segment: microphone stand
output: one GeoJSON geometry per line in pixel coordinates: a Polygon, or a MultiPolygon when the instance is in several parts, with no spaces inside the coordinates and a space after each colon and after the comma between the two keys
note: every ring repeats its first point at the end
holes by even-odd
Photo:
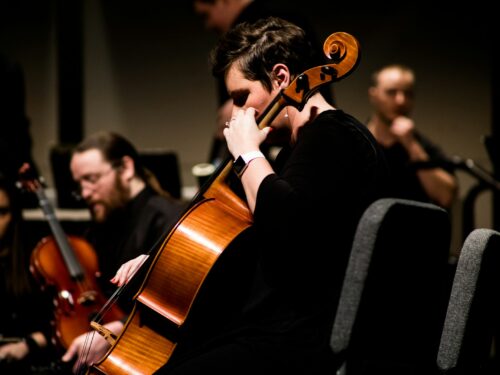
{"type": "Polygon", "coordinates": [[[462,240],[465,240],[466,236],[474,229],[474,208],[475,202],[480,193],[489,189],[493,191],[500,192],[500,182],[496,180],[492,174],[469,158],[463,159],[455,155],[450,162],[455,166],[455,169],[462,170],[468,173],[480,181],[470,189],[465,198],[463,203],[462,226],[462,240]]]}

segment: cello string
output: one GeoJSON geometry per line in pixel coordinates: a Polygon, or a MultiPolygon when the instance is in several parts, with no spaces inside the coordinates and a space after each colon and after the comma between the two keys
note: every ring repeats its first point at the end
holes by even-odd
{"type": "Polygon", "coordinates": [[[142,267],[149,258],[149,255],[145,255],[147,256],[143,258],[134,271],[129,277],[125,284],[121,286],[116,288],[116,289],[100,310],[101,311],[97,312],[92,320],[97,323],[100,323],[106,314],[118,300],[125,290],[129,289],[129,283],[142,267]]]}
{"type": "MultiPolygon", "coordinates": [[[[167,237],[176,223],[168,227],[166,231],[162,234],[159,237],[151,247],[150,249],[141,260],[133,272],[122,286],[116,288],[114,292],[108,300],[94,316],[92,321],[100,324],[106,314],[118,300],[123,293],[130,287],[130,282],[139,272],[143,267],[147,260],[153,258],[150,256],[156,249],[161,249],[160,246],[167,237]]],[[[89,355],[94,336],[97,332],[94,330],[93,332],[89,332],[86,334],[84,343],[81,351],[82,355],[78,355],[77,370],[76,374],[83,374],[89,366],[85,366],[88,360],[89,355]],[[91,334],[93,338],[89,338],[91,334]]]]}
{"type": "Polygon", "coordinates": [[[93,341],[94,336],[96,333],[96,331],[90,331],[86,333],[85,334],[85,338],[84,343],[82,349],[82,353],[85,353],[85,356],[79,356],[78,354],[78,359],[76,365],[76,374],[79,375],[84,374],[86,370],[86,366],[85,365],[87,362],[88,357],[90,353],[90,349],[93,341]]]}
{"type": "MultiPolygon", "coordinates": [[[[143,258],[137,267],[124,285],[118,287],[112,295],[104,305],[99,312],[96,313],[92,321],[100,324],[106,314],[111,308],[118,300],[120,296],[123,292],[128,287],[128,283],[137,273],[142,267],[146,261],[150,257],[148,255],[143,258]]],[[[78,355],[78,359],[76,365],[76,374],[84,374],[86,370],[86,364],[89,356],[91,347],[94,339],[94,336],[97,332],[94,330],[86,333],[84,343],[81,350],[82,356],[78,355]]]]}
{"type": "Polygon", "coordinates": [[[141,270],[146,261],[151,258],[150,254],[152,254],[154,250],[160,248],[160,244],[165,240],[167,236],[171,231],[174,225],[171,225],[155,242],[147,253],[145,253],[146,257],[140,262],[138,266],[134,272],[122,286],[117,288],[113,293],[108,300],[94,317],[93,321],[99,323],[101,322],[104,316],[112,307],[118,300],[123,293],[129,288],[130,282],[138,273],[139,270],[141,270]]]}

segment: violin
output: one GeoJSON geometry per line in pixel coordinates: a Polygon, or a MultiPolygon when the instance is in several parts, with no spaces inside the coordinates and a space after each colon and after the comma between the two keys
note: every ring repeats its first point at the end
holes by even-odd
{"type": "MultiPolygon", "coordinates": [[[[66,235],[46,195],[41,181],[35,177],[30,176],[31,170],[29,165],[25,164],[20,169],[20,185],[25,189],[36,194],[39,204],[50,227],[52,234],[41,239],[37,244],[30,257],[30,270],[43,289],[49,290],[53,293],[54,317],[53,323],[54,331],[53,339],[58,347],[66,350],[76,337],[90,330],[90,322],[98,315],[108,299],[101,291],[96,279],[99,272],[98,261],[94,248],[86,240],[77,236],[66,235]]],[[[124,313],[114,304],[105,317],[105,322],[123,319],[124,313]]]]}
{"type": "MultiPolygon", "coordinates": [[[[187,319],[211,270],[224,251],[241,233],[252,225],[253,217],[246,203],[235,190],[231,188],[230,173],[232,169],[232,159],[228,157],[202,186],[179,221],[169,230],[155,255],[142,285],[134,298],[135,304],[121,333],[116,339],[108,340],[112,345],[103,358],[88,369],[87,374],[151,374],[167,363],[174,351],[187,319]]],[[[331,34],[324,42],[323,51],[333,63],[312,68],[302,73],[286,88],[277,95],[257,120],[259,128],[267,127],[283,108],[291,105],[301,109],[310,97],[322,86],[346,77],[359,63],[358,42],[352,35],[344,32],[331,34]]],[[[98,324],[91,324],[99,332],[103,331],[98,324]]]]}

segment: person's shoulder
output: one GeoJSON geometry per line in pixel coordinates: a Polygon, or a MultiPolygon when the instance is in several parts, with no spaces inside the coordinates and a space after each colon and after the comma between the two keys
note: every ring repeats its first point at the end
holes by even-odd
{"type": "Polygon", "coordinates": [[[155,193],[150,196],[147,202],[148,209],[153,211],[165,213],[169,214],[169,215],[173,214],[177,214],[183,211],[185,207],[184,202],[178,199],[166,197],[155,193]]]}
{"type": "Polygon", "coordinates": [[[337,141],[346,142],[350,139],[357,144],[368,144],[370,148],[377,143],[371,133],[365,125],[354,116],[340,109],[339,109],[322,112],[316,119],[317,136],[326,136],[328,134],[337,141]]]}
{"type": "Polygon", "coordinates": [[[177,199],[171,199],[155,193],[148,201],[146,209],[147,212],[144,217],[145,221],[150,223],[150,230],[162,232],[166,229],[169,228],[178,223],[184,213],[186,206],[183,202],[177,199]]]}
{"type": "Polygon", "coordinates": [[[330,110],[322,112],[317,118],[316,122],[330,124],[333,126],[337,126],[338,130],[338,125],[342,126],[346,128],[358,128],[363,130],[363,131],[367,130],[366,126],[363,124],[356,118],[352,115],[340,109],[330,110]]]}
{"type": "Polygon", "coordinates": [[[172,197],[167,197],[160,194],[151,187],[147,185],[134,199],[129,205],[129,209],[134,212],[136,212],[141,215],[149,215],[163,212],[166,213],[175,213],[181,210],[182,206],[180,200],[172,197]]]}

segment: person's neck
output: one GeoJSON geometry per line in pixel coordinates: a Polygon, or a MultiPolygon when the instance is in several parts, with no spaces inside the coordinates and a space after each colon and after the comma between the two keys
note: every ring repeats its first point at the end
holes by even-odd
{"type": "Polygon", "coordinates": [[[136,197],[146,186],[145,182],[141,179],[137,177],[133,177],[133,178],[130,184],[130,199],[132,199],[136,197]]]}
{"type": "Polygon", "coordinates": [[[325,111],[330,110],[336,109],[329,103],[328,103],[320,93],[316,93],[308,100],[302,111],[297,113],[302,114],[301,122],[302,120],[302,125],[306,123],[311,122],[320,114],[325,111]]]}
{"type": "Polygon", "coordinates": [[[390,146],[396,142],[395,136],[391,133],[390,128],[391,124],[384,120],[380,117],[375,114],[373,114],[370,118],[367,124],[367,127],[373,135],[378,142],[382,145],[386,147],[390,146]]]}
{"type": "Polygon", "coordinates": [[[330,110],[336,110],[331,104],[326,101],[320,93],[316,93],[308,100],[304,107],[302,111],[299,112],[295,107],[290,111],[289,116],[292,129],[292,140],[295,141],[298,134],[300,128],[306,124],[311,122],[315,120],[317,116],[323,112],[330,110]]]}

